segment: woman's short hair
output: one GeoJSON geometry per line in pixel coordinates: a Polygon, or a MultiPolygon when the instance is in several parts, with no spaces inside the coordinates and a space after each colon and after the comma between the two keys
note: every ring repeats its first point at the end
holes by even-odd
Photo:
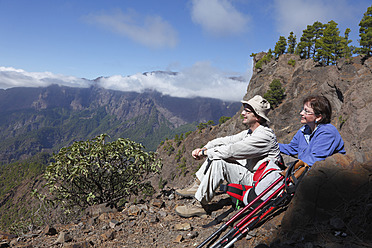
{"type": "Polygon", "coordinates": [[[314,111],[315,116],[316,115],[322,115],[322,119],[316,123],[323,124],[331,123],[332,109],[331,105],[328,99],[324,96],[314,95],[310,95],[303,100],[303,104],[308,103],[314,111]]]}

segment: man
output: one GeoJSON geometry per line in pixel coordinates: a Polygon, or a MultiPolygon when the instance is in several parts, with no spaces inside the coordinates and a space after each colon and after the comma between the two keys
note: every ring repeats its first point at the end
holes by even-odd
{"type": "Polygon", "coordinates": [[[207,213],[207,203],[211,201],[214,196],[216,190],[224,180],[230,183],[235,183],[247,185],[253,185],[253,177],[254,173],[262,163],[269,161],[273,163],[280,161],[280,153],[278,144],[274,132],[266,125],[269,121],[267,114],[270,109],[269,101],[257,95],[248,101],[241,101],[244,108],[241,114],[243,118],[243,123],[247,126],[247,130],[241,132],[235,135],[215,139],[209,142],[202,148],[198,148],[192,151],[192,156],[196,159],[208,158],[197,172],[195,182],[190,188],[176,191],[177,194],[186,197],[195,197],[197,202],[188,206],[180,206],[175,209],[176,213],[183,217],[201,216],[207,213]]]}

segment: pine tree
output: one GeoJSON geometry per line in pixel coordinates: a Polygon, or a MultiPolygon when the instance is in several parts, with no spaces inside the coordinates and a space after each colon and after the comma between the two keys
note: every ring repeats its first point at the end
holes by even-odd
{"type": "Polygon", "coordinates": [[[345,31],[344,37],[342,37],[341,44],[341,52],[340,57],[346,58],[350,58],[352,56],[352,52],[353,48],[348,45],[353,41],[351,40],[349,40],[349,33],[351,32],[350,28],[347,28],[345,31]]]}
{"type": "Polygon", "coordinates": [[[314,30],[313,47],[312,52],[310,56],[310,57],[315,58],[317,53],[317,50],[315,45],[317,41],[323,37],[323,33],[325,28],[325,25],[320,22],[314,22],[313,26],[314,30]]]}
{"type": "Polygon", "coordinates": [[[341,45],[342,38],[339,34],[339,30],[337,26],[338,24],[332,20],[325,25],[325,28],[323,32],[323,36],[319,39],[316,41],[316,45],[315,46],[317,50],[316,60],[321,62],[326,65],[335,64],[338,58],[340,58],[342,53],[342,43],[341,45]]]}
{"type": "Polygon", "coordinates": [[[279,40],[276,44],[274,49],[275,57],[277,58],[285,52],[287,44],[286,39],[284,36],[281,36],[280,35],[279,40]]]}
{"type": "Polygon", "coordinates": [[[306,29],[303,32],[303,34],[298,45],[297,54],[301,56],[300,57],[304,59],[313,58],[315,57],[317,51],[316,50],[315,44],[317,40],[319,40],[323,33],[324,25],[320,22],[314,22],[314,24],[312,25],[308,25],[306,29]]]}
{"type": "Polygon", "coordinates": [[[288,47],[287,51],[289,54],[293,54],[295,52],[296,42],[297,44],[296,38],[296,34],[295,36],[293,32],[290,32],[290,34],[288,38],[288,47]]]}
{"type": "Polygon", "coordinates": [[[367,8],[367,10],[359,24],[360,27],[359,32],[360,39],[359,42],[361,48],[357,49],[357,52],[364,55],[371,56],[372,54],[372,6],[367,8]]]}
{"type": "Polygon", "coordinates": [[[302,59],[306,59],[310,58],[310,52],[312,44],[312,40],[314,36],[313,33],[314,31],[312,26],[308,24],[307,29],[303,30],[303,33],[300,39],[300,41],[298,45],[298,54],[302,59]]]}

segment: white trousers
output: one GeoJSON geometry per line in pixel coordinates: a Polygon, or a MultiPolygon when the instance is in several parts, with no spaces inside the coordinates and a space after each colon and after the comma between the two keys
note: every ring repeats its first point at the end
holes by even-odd
{"type": "Polygon", "coordinates": [[[208,163],[208,158],[196,173],[197,178],[201,181],[200,185],[195,195],[196,199],[203,204],[205,204],[211,201],[215,194],[215,192],[218,188],[223,182],[225,180],[229,183],[234,183],[248,185],[253,185],[253,173],[248,170],[248,169],[237,162],[236,163],[228,162],[224,160],[213,160],[205,174],[204,173],[208,163]]]}

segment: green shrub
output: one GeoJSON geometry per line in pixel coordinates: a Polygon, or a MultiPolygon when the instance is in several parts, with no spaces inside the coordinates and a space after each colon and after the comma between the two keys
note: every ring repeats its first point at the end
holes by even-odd
{"type": "Polygon", "coordinates": [[[164,150],[166,151],[168,156],[169,156],[174,152],[175,148],[173,146],[171,141],[167,141],[164,146],[164,150]]]}
{"type": "Polygon", "coordinates": [[[164,180],[161,176],[158,183],[158,188],[161,189],[163,189],[166,184],[167,184],[167,180],[164,180]]]}
{"type": "Polygon", "coordinates": [[[271,84],[270,82],[269,88],[271,88],[264,94],[264,98],[270,102],[272,108],[275,108],[285,97],[285,90],[282,86],[279,79],[274,79],[271,84]]]}
{"type": "Polygon", "coordinates": [[[48,200],[53,203],[63,207],[66,210],[70,210],[76,207],[84,208],[96,204],[107,203],[111,205],[116,205],[119,200],[128,198],[132,195],[136,195],[140,192],[147,194],[152,192],[147,182],[145,182],[146,176],[151,172],[157,172],[162,165],[153,152],[146,153],[143,146],[128,139],[122,139],[109,143],[104,142],[107,135],[102,134],[91,140],[75,142],[70,146],[63,148],[58,153],[53,156],[54,161],[47,168],[44,176],[47,181],[46,185],[49,189],[50,194],[48,200]]]}
{"type": "Polygon", "coordinates": [[[265,64],[271,61],[272,57],[273,57],[271,49],[269,49],[268,53],[263,56],[256,64],[255,67],[256,69],[260,69],[262,68],[263,64],[265,64]]]}
{"type": "Polygon", "coordinates": [[[339,117],[339,125],[340,129],[341,129],[347,120],[347,118],[343,118],[343,117],[341,114],[339,117]]]}
{"type": "Polygon", "coordinates": [[[205,123],[199,123],[197,126],[198,129],[200,130],[205,129],[208,125],[205,123]]]}
{"type": "Polygon", "coordinates": [[[186,160],[183,156],[181,160],[179,164],[178,162],[178,167],[181,171],[181,174],[184,176],[186,176],[187,171],[187,167],[186,160]]]}
{"type": "Polygon", "coordinates": [[[208,126],[211,126],[215,124],[213,120],[209,120],[207,123],[208,126]]]}
{"type": "Polygon", "coordinates": [[[294,67],[296,63],[297,62],[293,59],[291,59],[288,61],[288,65],[290,65],[294,67]]]}
{"type": "Polygon", "coordinates": [[[200,133],[201,131],[202,130],[210,126],[214,125],[214,121],[212,120],[210,120],[206,123],[199,123],[197,126],[197,127],[199,130],[200,133]]]}
{"type": "Polygon", "coordinates": [[[176,144],[177,147],[179,147],[179,146],[184,139],[184,135],[183,134],[179,134],[181,135],[176,134],[174,140],[176,144]]]}
{"type": "Polygon", "coordinates": [[[262,69],[263,61],[261,58],[256,64],[255,67],[257,69],[262,69]]]}
{"type": "Polygon", "coordinates": [[[222,116],[219,120],[219,124],[223,124],[224,123],[230,119],[232,118],[230,117],[222,116]]]}
{"type": "Polygon", "coordinates": [[[179,162],[181,158],[185,152],[186,148],[185,149],[185,144],[183,144],[182,149],[179,149],[175,157],[176,162],[179,162]]]}
{"type": "Polygon", "coordinates": [[[185,138],[187,138],[192,132],[193,131],[189,131],[185,133],[185,138]]]}

